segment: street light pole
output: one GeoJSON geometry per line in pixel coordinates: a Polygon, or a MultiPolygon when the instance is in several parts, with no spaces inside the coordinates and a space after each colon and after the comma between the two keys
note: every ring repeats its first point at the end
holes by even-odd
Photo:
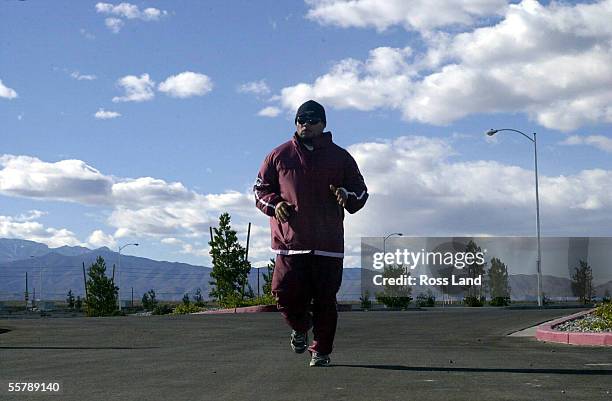
{"type": "Polygon", "coordinates": [[[128,243],[118,248],[118,272],[117,270],[118,276],[118,285],[119,283],[118,295],[119,311],[121,311],[121,274],[121,251],[126,247],[131,245],[135,246],[139,246],[139,244],[137,243],[128,243]]]}
{"type": "Polygon", "coordinates": [[[518,133],[522,135],[533,143],[534,147],[535,178],[536,208],[537,241],[537,259],[536,263],[537,271],[537,279],[538,291],[537,295],[538,301],[538,306],[541,307],[543,303],[542,294],[541,256],[540,219],[538,175],[537,146],[537,137],[535,131],[533,134],[533,138],[516,129],[505,128],[503,129],[492,129],[485,133],[489,136],[492,136],[501,131],[510,131],[518,133]]]}
{"type": "MultiPolygon", "coordinates": [[[[386,240],[392,236],[403,236],[403,233],[391,233],[384,237],[383,242],[383,259],[385,258],[386,250],[386,240]]],[[[405,274],[407,274],[407,268],[407,266],[405,270],[406,270],[405,274]]]]}
{"type": "Polygon", "coordinates": [[[539,196],[538,181],[538,173],[537,150],[537,143],[536,134],[534,131],[533,135],[534,151],[535,175],[536,203],[537,236],[537,253],[538,251],[537,260],[538,284],[538,305],[540,308],[543,304],[542,294],[543,292],[543,286],[541,268],[541,251],[540,228],[539,196]]]}
{"type": "MultiPolygon", "coordinates": [[[[39,288],[40,286],[39,296],[40,304],[42,304],[43,286],[43,270],[42,261],[41,264],[39,268],[39,288]]],[[[30,258],[34,259],[35,257],[36,256],[30,255],[30,258]]]]}

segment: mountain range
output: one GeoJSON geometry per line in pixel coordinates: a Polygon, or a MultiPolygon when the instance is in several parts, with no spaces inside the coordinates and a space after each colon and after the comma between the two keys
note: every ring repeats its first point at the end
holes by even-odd
{"type": "MultiPolygon", "coordinates": [[[[46,300],[64,300],[69,290],[76,296],[84,296],[83,264],[86,269],[100,256],[106,261],[108,277],[113,276],[113,264],[115,268],[116,282],[121,288],[121,300],[130,300],[133,292],[134,300],[139,300],[146,291],[154,289],[159,300],[180,300],[185,293],[194,294],[199,287],[205,300],[210,289],[209,281],[212,268],[183,263],[162,261],[122,254],[119,269],[119,254],[106,247],[95,249],[65,246],[57,248],[50,248],[46,245],[32,241],[0,238],[0,300],[12,300],[23,299],[25,288],[25,277],[27,272],[30,297],[36,292],[36,299],[41,297],[46,300]]],[[[512,300],[534,300],[537,289],[537,275],[509,274],[512,300]]],[[[342,301],[358,300],[361,294],[361,268],[345,268],[343,272],[343,282],[337,298],[342,301]]],[[[543,289],[546,294],[554,299],[572,298],[570,278],[543,275],[543,289]]],[[[607,290],[612,293],[612,280],[595,287],[596,295],[601,296],[607,290]]],[[[252,269],[248,280],[256,295],[258,269],[252,269]]],[[[413,289],[413,297],[430,288],[439,294],[434,287],[419,287],[413,289]]],[[[261,274],[259,282],[261,288],[265,282],[261,274]]],[[[261,273],[265,273],[267,269],[262,269],[261,273]]]]}

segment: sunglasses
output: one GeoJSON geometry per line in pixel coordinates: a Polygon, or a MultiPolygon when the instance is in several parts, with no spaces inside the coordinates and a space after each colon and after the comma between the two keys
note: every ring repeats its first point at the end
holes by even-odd
{"type": "Polygon", "coordinates": [[[321,122],[322,120],[323,119],[319,118],[298,117],[297,120],[298,123],[302,125],[304,125],[307,123],[311,125],[315,125],[321,122]]]}

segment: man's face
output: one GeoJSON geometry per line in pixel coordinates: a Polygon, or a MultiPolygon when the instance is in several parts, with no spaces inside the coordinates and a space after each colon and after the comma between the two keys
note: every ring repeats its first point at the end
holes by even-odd
{"type": "Polygon", "coordinates": [[[300,137],[308,139],[309,138],[313,138],[321,135],[325,127],[325,123],[321,119],[313,117],[298,117],[296,124],[297,133],[300,137]]]}

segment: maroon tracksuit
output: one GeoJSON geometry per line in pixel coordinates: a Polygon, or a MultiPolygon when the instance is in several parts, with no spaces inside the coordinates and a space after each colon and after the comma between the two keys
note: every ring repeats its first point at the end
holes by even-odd
{"type": "Polygon", "coordinates": [[[313,326],[314,340],[310,350],[325,354],[331,354],[337,319],[336,295],[342,281],[342,262],[344,254],[344,232],[343,227],[344,211],[330,190],[330,185],[343,188],[349,193],[345,208],[350,213],[354,213],[363,207],[368,197],[367,189],[355,161],[348,152],[332,142],[331,132],[327,132],[313,139],[314,150],[310,151],[300,143],[296,135],[289,141],[276,148],[266,157],[260,170],[254,188],[257,207],[270,218],[272,249],[277,254],[272,285],[272,290],[277,300],[279,309],[288,323],[294,330],[304,332],[313,326]],[[275,207],[281,200],[293,204],[293,211],[285,224],[275,218],[275,207]],[[307,311],[312,300],[312,315],[307,311]]]}

